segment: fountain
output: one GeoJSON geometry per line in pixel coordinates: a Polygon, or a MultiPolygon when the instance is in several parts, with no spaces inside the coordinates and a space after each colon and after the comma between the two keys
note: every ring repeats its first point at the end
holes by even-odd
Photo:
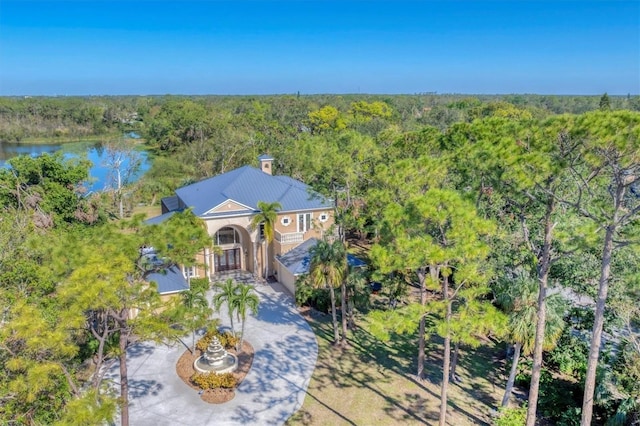
{"type": "Polygon", "coordinates": [[[236,356],[227,352],[221,344],[217,336],[214,336],[203,355],[198,358],[194,363],[194,367],[198,372],[205,373],[212,373],[221,374],[231,372],[236,370],[238,361],[236,356]]]}

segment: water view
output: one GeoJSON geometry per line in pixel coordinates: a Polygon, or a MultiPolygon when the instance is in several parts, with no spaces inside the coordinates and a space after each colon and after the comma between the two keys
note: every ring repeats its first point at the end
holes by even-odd
{"type": "MultiPolygon", "coordinates": [[[[52,154],[58,151],[63,152],[65,158],[79,158],[84,156],[90,160],[93,165],[90,171],[91,180],[87,186],[89,191],[103,191],[108,184],[108,169],[105,165],[106,159],[106,151],[100,143],[90,142],[77,142],[61,144],[33,144],[0,142],[0,167],[5,167],[9,159],[21,155],[37,156],[45,154],[52,154]]],[[[140,166],[138,170],[130,180],[132,182],[136,182],[150,167],[150,162],[146,151],[136,151],[140,157],[140,166]]],[[[128,167],[128,162],[125,161],[122,168],[128,167]]]]}

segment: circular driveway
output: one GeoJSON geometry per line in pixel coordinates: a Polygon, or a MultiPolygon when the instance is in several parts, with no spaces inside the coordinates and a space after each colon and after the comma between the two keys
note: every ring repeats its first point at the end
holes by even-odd
{"type": "MultiPolygon", "coordinates": [[[[279,283],[266,285],[256,283],[255,288],[261,300],[258,314],[247,318],[245,334],[255,351],[251,370],[237,389],[234,399],[224,404],[210,404],[202,401],[197,392],[185,384],[176,374],[176,362],[186,349],[181,343],[169,346],[145,342],[134,345],[128,352],[129,392],[129,412],[131,425],[237,425],[241,424],[262,425],[281,425],[301,407],[316,362],[318,349],[315,335],[307,323],[298,312],[291,297],[279,283]]],[[[107,378],[119,382],[117,364],[107,373],[107,378]]],[[[222,325],[228,326],[229,319],[225,311],[219,313],[222,325]]],[[[249,276],[231,276],[240,281],[250,281],[249,276]]],[[[190,336],[184,340],[189,344],[190,336]]],[[[209,301],[213,293],[208,293],[209,301]]]]}

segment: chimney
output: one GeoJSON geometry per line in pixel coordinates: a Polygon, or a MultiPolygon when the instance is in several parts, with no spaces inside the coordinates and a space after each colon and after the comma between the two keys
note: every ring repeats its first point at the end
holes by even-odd
{"type": "Polygon", "coordinates": [[[265,154],[258,156],[258,159],[260,163],[260,167],[261,171],[270,175],[272,175],[272,164],[274,159],[273,157],[266,154],[265,154]]]}

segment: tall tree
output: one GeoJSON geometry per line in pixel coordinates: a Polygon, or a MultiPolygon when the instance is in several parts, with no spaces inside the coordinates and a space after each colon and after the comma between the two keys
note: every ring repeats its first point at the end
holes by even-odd
{"type": "Polygon", "coordinates": [[[269,255],[268,248],[274,238],[275,232],[275,223],[277,219],[277,211],[282,208],[281,204],[277,202],[266,203],[268,202],[259,201],[257,206],[260,211],[253,216],[251,220],[251,228],[258,230],[258,236],[259,234],[260,227],[262,227],[264,236],[263,242],[265,246],[265,254],[264,259],[265,267],[264,278],[267,279],[269,275],[269,255]]]}
{"type": "Polygon", "coordinates": [[[208,233],[206,224],[189,209],[179,212],[171,216],[161,228],[164,239],[169,242],[166,250],[170,257],[172,262],[184,269],[188,286],[190,286],[193,269],[197,266],[196,255],[205,248],[212,247],[212,240],[208,233]]]}
{"type": "MultiPolygon", "coordinates": [[[[77,313],[84,318],[87,331],[101,343],[96,356],[100,365],[109,357],[106,342],[114,338],[117,342],[116,352],[119,364],[120,380],[120,416],[122,425],[129,425],[128,394],[127,350],[135,338],[160,340],[169,338],[176,339],[175,331],[170,327],[171,323],[169,312],[160,300],[157,290],[145,280],[146,275],[154,270],[145,261],[140,249],[144,240],[139,235],[116,232],[110,227],[104,226],[89,234],[85,233],[75,240],[66,243],[80,245],[79,253],[63,254],[59,252],[59,262],[64,263],[60,268],[72,268],[68,276],[60,288],[60,297],[70,312],[77,313]]],[[[102,369],[96,369],[95,373],[94,386],[100,387],[102,369]]]]}
{"type": "MultiPolygon", "coordinates": [[[[336,311],[336,299],[334,289],[343,283],[347,269],[346,252],[343,244],[340,240],[336,240],[331,243],[325,240],[320,240],[310,251],[310,256],[309,277],[311,285],[316,288],[328,289],[330,294],[334,335],[334,346],[340,342],[340,335],[336,311]]],[[[341,313],[346,316],[346,311],[341,313]]]]}
{"type": "MultiPolygon", "coordinates": [[[[536,329],[538,284],[536,280],[531,278],[525,271],[518,271],[511,277],[501,280],[497,285],[495,290],[497,302],[508,315],[507,341],[513,344],[514,352],[510,371],[501,405],[507,407],[512,392],[518,365],[521,354],[528,355],[533,353],[536,329]]],[[[547,296],[545,301],[547,314],[545,325],[544,343],[543,347],[546,351],[553,349],[562,333],[564,326],[564,321],[563,317],[565,309],[564,302],[556,295],[547,296]]]]}
{"type": "Polygon", "coordinates": [[[226,304],[232,332],[235,336],[235,331],[233,319],[236,308],[237,284],[232,278],[230,278],[223,282],[219,282],[214,285],[218,292],[213,296],[213,303],[215,308],[219,313],[223,304],[226,304]]]}
{"type": "Polygon", "coordinates": [[[582,214],[604,230],[602,246],[601,268],[598,286],[598,292],[585,383],[581,424],[587,426],[591,424],[598,362],[611,272],[611,264],[616,248],[631,244],[638,245],[638,223],[640,216],[640,114],[628,112],[597,112],[583,115],[578,122],[578,128],[583,131],[584,141],[582,155],[585,163],[572,164],[572,170],[576,178],[577,199],[571,204],[582,214]]]}
{"type": "Polygon", "coordinates": [[[180,307],[176,310],[180,321],[184,322],[192,334],[192,344],[189,350],[193,354],[195,350],[195,335],[196,329],[205,325],[212,311],[205,294],[208,288],[208,279],[204,278],[195,285],[196,281],[193,281],[194,285],[190,285],[190,289],[181,293],[180,307]]]}
{"type": "Polygon", "coordinates": [[[118,216],[120,219],[124,218],[124,187],[127,186],[139,171],[142,163],[142,154],[134,149],[130,139],[121,138],[115,141],[111,141],[105,144],[105,156],[102,166],[107,169],[107,174],[105,190],[110,191],[113,195],[113,201],[118,207],[118,216]]]}
{"type": "Polygon", "coordinates": [[[605,92],[601,97],[599,103],[599,109],[602,111],[610,111],[611,109],[611,105],[609,97],[607,93],[605,92]]]}
{"type": "Polygon", "coordinates": [[[248,284],[238,284],[235,290],[235,297],[233,301],[238,320],[241,322],[241,333],[238,345],[238,350],[242,352],[242,348],[245,335],[245,330],[246,318],[248,311],[249,311],[255,315],[258,311],[260,300],[253,287],[248,284]]]}
{"type": "MultiPolygon", "coordinates": [[[[447,159],[438,156],[424,155],[415,160],[398,160],[390,166],[381,165],[376,169],[377,183],[369,192],[367,197],[380,238],[380,243],[372,247],[371,256],[374,263],[382,274],[392,274],[398,272],[411,276],[416,275],[420,289],[420,299],[423,306],[427,304],[427,281],[431,272],[429,268],[430,262],[424,239],[412,238],[413,230],[400,225],[403,215],[403,206],[407,206],[410,201],[423,195],[431,188],[439,188],[444,184],[446,177],[446,169],[447,159]]],[[[422,379],[424,375],[426,315],[422,314],[419,320],[417,378],[422,379]]],[[[415,233],[420,234],[421,227],[416,227],[415,233]]]]}
{"type": "Polygon", "coordinates": [[[546,297],[550,267],[557,257],[554,253],[554,231],[556,224],[558,197],[566,187],[565,182],[567,156],[576,150],[569,134],[574,122],[572,117],[561,116],[543,122],[525,121],[518,119],[492,118],[476,121],[469,126],[459,126],[447,135],[447,141],[456,145],[458,185],[462,188],[472,188],[476,194],[476,205],[487,213],[498,217],[514,234],[512,250],[514,265],[529,263],[536,266],[539,289],[532,371],[527,414],[527,426],[533,426],[536,420],[546,319],[546,297]]]}
{"type": "MultiPolygon", "coordinates": [[[[443,189],[430,189],[423,194],[410,199],[404,206],[390,205],[385,211],[385,229],[394,236],[386,248],[381,246],[373,253],[379,264],[400,266],[405,263],[411,265],[425,264],[418,273],[424,274],[424,288],[438,295],[438,300],[427,303],[421,308],[420,320],[430,313],[436,332],[444,339],[443,360],[443,378],[441,386],[441,395],[439,424],[444,425],[446,421],[447,397],[451,364],[451,343],[453,339],[463,340],[463,329],[471,312],[482,312],[480,298],[489,291],[487,284],[489,276],[487,257],[490,250],[484,238],[494,232],[494,224],[477,216],[475,208],[455,191],[443,189]]],[[[422,326],[419,332],[423,333],[422,326]]]]}
{"type": "Polygon", "coordinates": [[[482,343],[482,338],[490,335],[496,338],[501,338],[507,332],[507,317],[492,304],[485,300],[473,299],[461,299],[451,321],[451,339],[454,346],[450,370],[450,380],[457,383],[459,380],[456,374],[457,367],[460,356],[460,346],[463,345],[473,348],[479,347],[482,343]]]}

